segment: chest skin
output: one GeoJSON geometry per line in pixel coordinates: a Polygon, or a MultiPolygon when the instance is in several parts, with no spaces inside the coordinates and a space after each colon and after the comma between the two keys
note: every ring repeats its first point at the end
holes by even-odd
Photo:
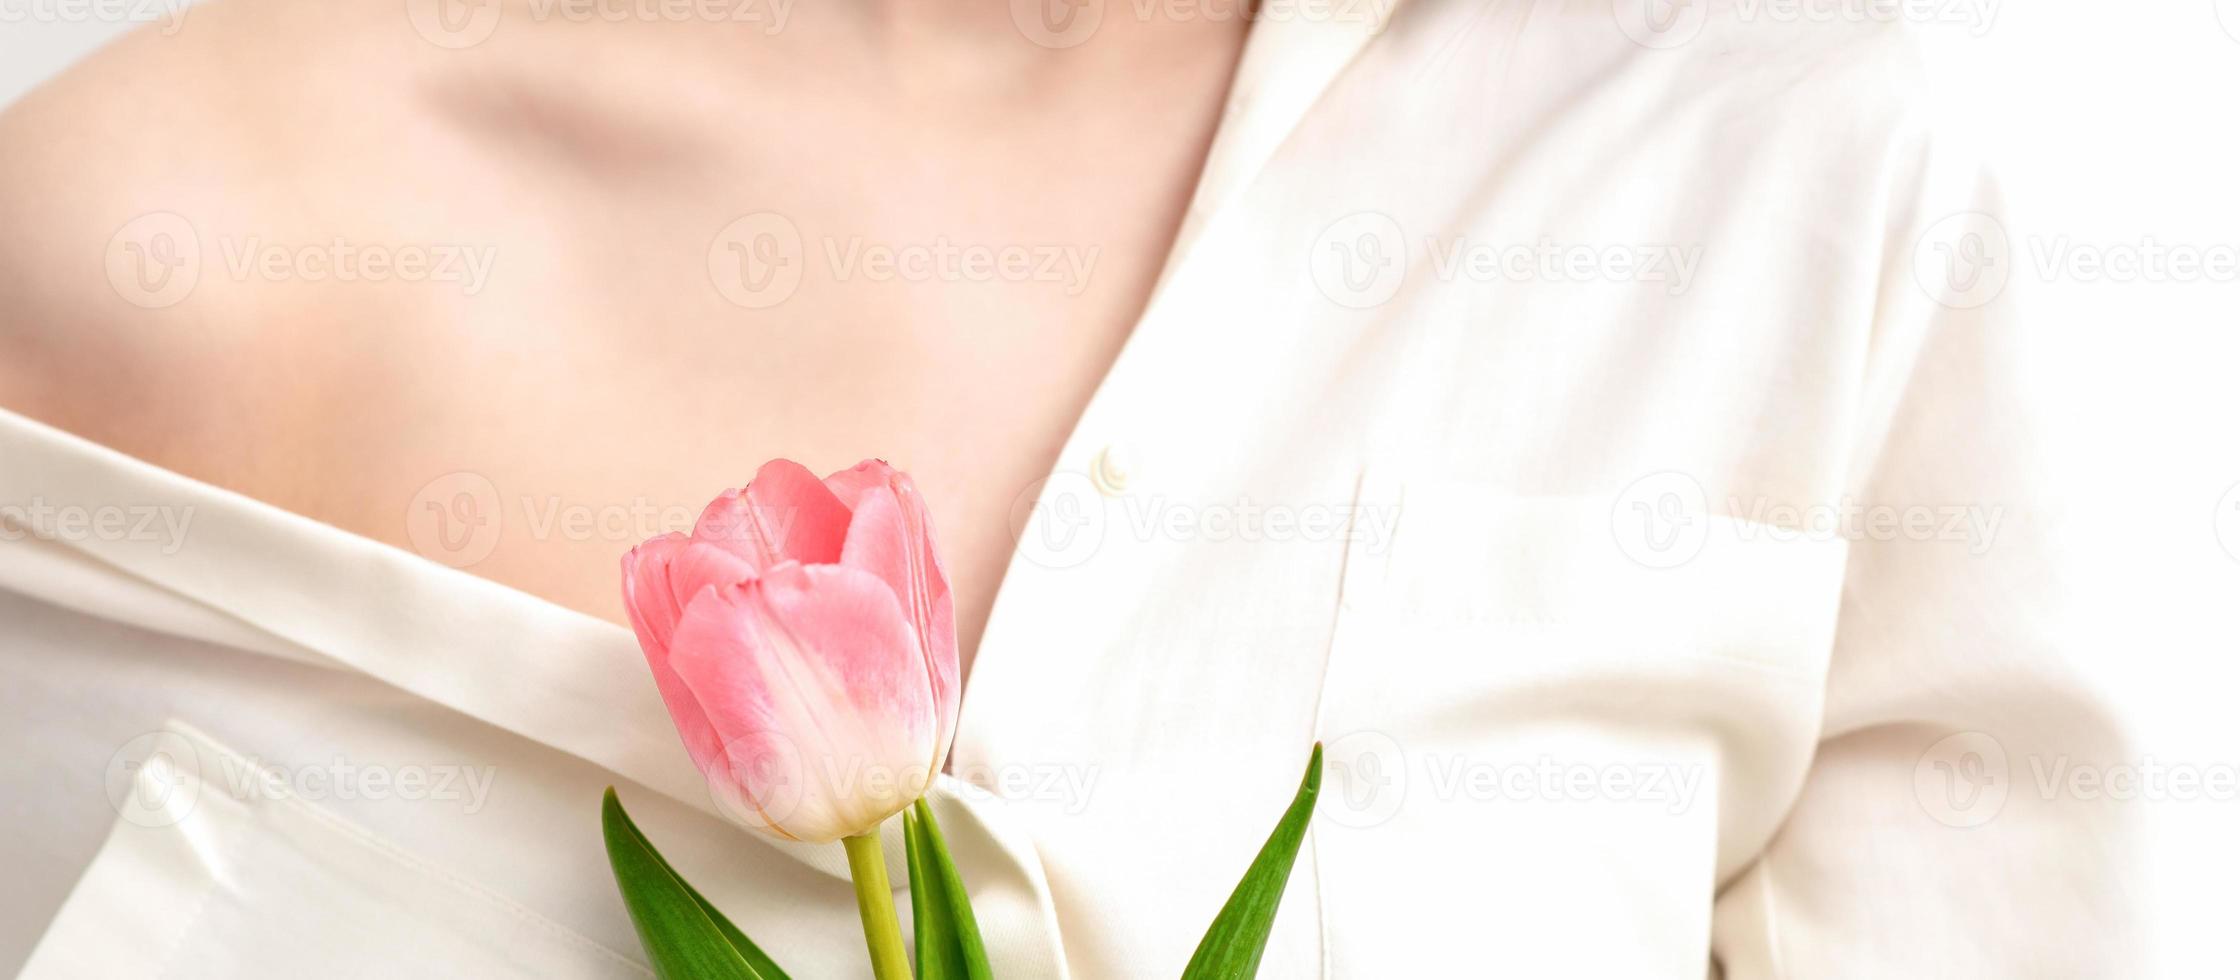
{"type": "MultiPolygon", "coordinates": [[[[199,281],[185,301],[56,340],[56,362],[100,362],[146,396],[125,407],[89,383],[12,384],[9,406],[152,462],[591,614],[621,620],[614,572],[618,556],[645,536],[688,527],[699,506],[785,455],[823,473],[879,456],[914,474],[929,501],[957,595],[961,641],[973,649],[1014,545],[1009,514],[1042,476],[1143,310],[1203,165],[1243,37],[1244,23],[1120,21],[1093,51],[1051,51],[996,25],[866,21],[860,11],[796,10],[783,32],[744,26],[521,20],[467,51],[444,51],[393,31],[348,26],[238,5],[213,10],[213,37],[230,17],[260,16],[261,37],[314,51],[292,89],[259,88],[209,160],[175,167],[159,197],[191,223],[201,248],[199,281]],[[150,331],[138,319],[192,320],[193,329],[150,331]]],[[[212,96],[233,92],[221,62],[180,78],[212,96]]]]}

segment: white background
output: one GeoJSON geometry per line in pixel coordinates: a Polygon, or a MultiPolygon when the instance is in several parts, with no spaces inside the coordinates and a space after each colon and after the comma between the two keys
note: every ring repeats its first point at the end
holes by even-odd
{"type": "MultiPolygon", "coordinates": [[[[2134,0],[2123,2],[1973,0],[1991,20],[1922,25],[1955,116],[1980,138],[2005,180],[2016,294],[2027,297],[2047,383],[2063,393],[2059,430],[2073,464],[2065,489],[2078,506],[2067,541],[2092,572],[2089,647],[2138,725],[2140,761],[2201,770],[2240,765],[2240,536],[2240,509],[2229,496],[2240,483],[2240,282],[2148,282],[2044,272],[2040,261],[2058,245],[2109,255],[2153,245],[2176,250],[2240,246],[2240,0],[2134,0]]],[[[2166,798],[2136,800],[2157,837],[2153,887],[2139,898],[2158,925],[2162,976],[2236,975],[2230,937],[2240,905],[2240,801],[2166,798]]],[[[0,103],[10,101],[133,23],[23,19],[41,0],[0,0],[0,103]]],[[[178,0],[125,0],[126,8],[167,14],[178,0]]]]}
{"type": "MultiPolygon", "coordinates": [[[[2032,252],[2067,236],[2071,246],[2110,250],[2148,242],[2199,249],[2240,244],[2240,0],[2136,0],[2125,4],[2035,0],[2002,5],[1988,33],[1931,30],[1943,80],[1995,159],[2010,202],[2016,278],[2028,293],[2048,383],[2057,391],[2077,518],[2067,541],[2092,574],[2089,601],[2097,660],[2138,726],[2140,756],[2201,770],[2240,763],[2240,512],[2228,495],[2240,480],[2240,282],[2114,282],[2041,275],[2032,252]]],[[[2240,906],[2240,800],[2140,800],[2156,836],[2154,888],[2147,901],[2165,956],[2157,976],[2240,976],[2231,940],[2240,906]]]]}

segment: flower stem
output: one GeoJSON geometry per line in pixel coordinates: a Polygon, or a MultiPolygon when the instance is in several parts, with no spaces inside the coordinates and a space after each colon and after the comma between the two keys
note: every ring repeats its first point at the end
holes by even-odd
{"type": "Polygon", "coordinates": [[[877,980],[911,980],[911,969],[901,936],[878,830],[874,829],[865,834],[843,838],[874,973],[877,980]]]}

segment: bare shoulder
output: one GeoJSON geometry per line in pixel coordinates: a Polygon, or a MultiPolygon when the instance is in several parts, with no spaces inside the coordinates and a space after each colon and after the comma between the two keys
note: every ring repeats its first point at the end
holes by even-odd
{"type": "MultiPolygon", "coordinates": [[[[544,260],[574,236],[565,222],[609,213],[585,202],[606,189],[590,168],[614,162],[615,147],[666,146],[609,127],[654,125],[565,84],[588,59],[569,55],[602,39],[575,25],[512,24],[495,40],[455,34],[440,5],[379,0],[217,0],[188,7],[178,25],[151,25],[127,36],[0,112],[0,345],[0,405],[185,472],[267,485],[271,474],[211,470],[206,460],[257,445],[319,443],[369,409],[361,397],[408,398],[426,385],[429,349],[459,350],[470,299],[491,297],[498,256],[517,265],[544,260]]],[[[503,297],[473,307],[483,318],[525,322],[538,314],[503,297]]],[[[466,343],[503,343],[485,329],[466,343]]]]}
{"type": "Polygon", "coordinates": [[[186,8],[180,21],[148,25],[109,46],[0,113],[0,339],[11,353],[0,361],[0,405],[100,439],[111,437],[160,454],[168,435],[228,409],[222,394],[241,381],[251,350],[268,350],[266,328],[286,318],[286,301],[227,264],[226,245],[247,229],[282,231],[309,210],[353,211],[378,205],[322,193],[320,181],[346,180],[378,161],[381,134],[409,124],[410,30],[382,32],[374,4],[219,0],[186,8]]]}

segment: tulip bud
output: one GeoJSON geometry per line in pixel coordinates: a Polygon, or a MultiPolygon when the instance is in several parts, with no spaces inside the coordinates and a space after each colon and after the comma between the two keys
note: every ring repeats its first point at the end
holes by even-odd
{"type": "Polygon", "coordinates": [[[773,459],[740,491],[725,492],[708,506],[690,535],[668,534],[640,544],[622,560],[624,601],[658,688],[691,757],[725,810],[747,825],[787,840],[827,842],[868,832],[922,796],[943,765],[954,731],[959,695],[957,648],[951,597],[923,502],[906,474],[873,460],[820,480],[797,463],[773,459]]]}

